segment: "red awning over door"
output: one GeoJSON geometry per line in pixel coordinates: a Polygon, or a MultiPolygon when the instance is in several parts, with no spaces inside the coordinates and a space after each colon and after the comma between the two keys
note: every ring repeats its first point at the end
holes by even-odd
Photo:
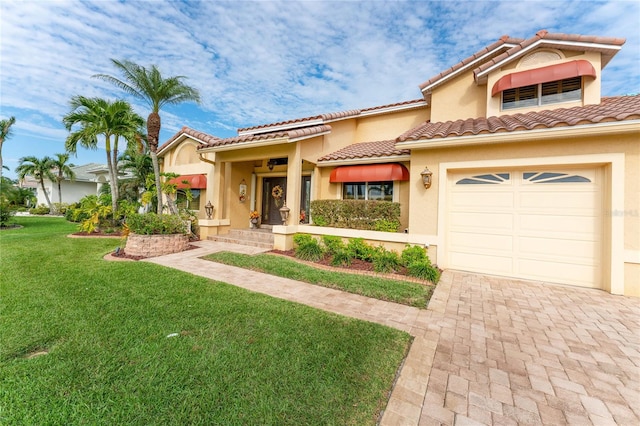
{"type": "Polygon", "coordinates": [[[566,79],[581,76],[587,76],[596,77],[596,71],[591,63],[585,60],[576,60],[573,61],[515,73],[503,76],[495,83],[492,89],[492,96],[505,90],[537,84],[566,79]]]}
{"type": "Polygon", "coordinates": [[[389,164],[377,164],[349,166],[341,166],[336,168],[331,172],[330,179],[330,183],[343,182],[367,182],[390,181],[402,181],[409,180],[409,172],[406,167],[401,164],[395,163],[389,164]]]}
{"type": "Polygon", "coordinates": [[[192,189],[205,189],[207,181],[206,175],[202,174],[194,174],[192,175],[182,175],[176,178],[170,179],[169,183],[173,184],[177,184],[177,189],[183,189],[187,188],[192,189]]]}

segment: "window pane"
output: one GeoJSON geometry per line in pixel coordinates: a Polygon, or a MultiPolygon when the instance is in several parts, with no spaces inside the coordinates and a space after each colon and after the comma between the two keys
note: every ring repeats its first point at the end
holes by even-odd
{"type": "Polygon", "coordinates": [[[537,93],[537,85],[531,85],[518,88],[506,90],[502,92],[502,108],[507,109],[518,108],[528,106],[533,106],[537,105],[538,94],[537,93]]]}
{"type": "Polygon", "coordinates": [[[368,183],[368,200],[389,201],[393,201],[393,184],[392,180],[387,182],[374,182],[368,183]]]}
{"type": "Polygon", "coordinates": [[[366,183],[345,183],[343,187],[343,199],[364,200],[366,191],[366,183]]]}
{"type": "Polygon", "coordinates": [[[546,104],[569,101],[581,99],[581,76],[569,79],[561,80],[542,84],[542,104],[546,104]]]}

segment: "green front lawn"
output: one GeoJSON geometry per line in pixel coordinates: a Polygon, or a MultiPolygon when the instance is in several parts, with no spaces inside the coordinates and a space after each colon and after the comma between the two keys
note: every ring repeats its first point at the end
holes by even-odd
{"type": "Polygon", "coordinates": [[[65,236],[77,229],[60,218],[15,218],[25,228],[0,232],[0,425],[81,424],[131,424],[135,425],[170,424],[296,424],[375,424],[378,411],[383,409],[396,371],[407,350],[411,337],[400,331],[312,309],[145,262],[106,262],[101,257],[116,247],[118,239],[72,239],[65,236]],[[43,351],[49,354],[28,359],[28,355],[43,351]]]}
{"type": "Polygon", "coordinates": [[[336,289],[377,299],[384,300],[421,308],[425,308],[434,290],[434,286],[413,282],[342,272],[325,270],[306,265],[289,258],[267,254],[249,255],[227,252],[218,252],[203,257],[204,259],[262,272],[278,276],[336,289]]]}

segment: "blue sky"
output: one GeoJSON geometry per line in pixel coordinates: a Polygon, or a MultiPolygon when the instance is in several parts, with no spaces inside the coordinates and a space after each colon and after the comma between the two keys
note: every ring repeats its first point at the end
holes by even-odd
{"type": "MultiPolygon", "coordinates": [[[[156,64],[165,75],[184,75],[201,92],[202,105],[169,106],[162,111],[162,143],[185,125],[221,137],[233,136],[238,128],[335,111],[369,107],[421,98],[418,85],[506,34],[527,39],[540,30],[627,38],[627,42],[605,70],[602,83],[603,95],[640,93],[640,1],[439,1],[403,2],[362,1],[248,2],[114,1],[1,0],[0,5],[0,117],[16,116],[12,137],[4,143],[2,154],[11,178],[19,158],[27,155],[46,156],[63,151],[67,133],[60,120],[69,111],[68,102],[73,95],[98,96],[113,99],[121,97],[130,101],[145,119],[148,113],[145,105],[128,98],[109,84],[90,77],[98,73],[115,74],[109,58],[131,60],[142,65],[156,64]]],[[[80,151],[71,161],[78,165],[90,162],[105,163],[104,151],[80,151]]]]}

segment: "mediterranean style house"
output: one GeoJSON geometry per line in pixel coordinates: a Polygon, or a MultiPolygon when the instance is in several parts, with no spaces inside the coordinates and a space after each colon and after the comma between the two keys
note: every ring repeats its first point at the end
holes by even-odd
{"type": "Polygon", "coordinates": [[[240,129],[236,137],[220,138],[185,127],[159,148],[164,170],[180,174],[199,192],[195,207],[199,210],[201,238],[225,234],[235,228],[249,228],[249,211],[258,210],[263,224],[272,224],[275,249],[291,249],[293,233],[300,232],[364,238],[372,242],[401,248],[406,244],[425,245],[433,262],[444,268],[601,289],[611,293],[640,296],[640,95],[601,97],[602,71],[624,45],[625,39],[550,33],[544,30],[526,40],[506,36],[419,85],[421,98],[395,104],[326,114],[240,129]],[[309,202],[318,199],[352,199],[391,200],[401,203],[402,232],[394,233],[320,227],[309,225],[309,202]],[[278,213],[284,201],[291,212],[285,224],[278,213]],[[205,216],[205,203],[215,206],[212,217],[205,216]]]}

